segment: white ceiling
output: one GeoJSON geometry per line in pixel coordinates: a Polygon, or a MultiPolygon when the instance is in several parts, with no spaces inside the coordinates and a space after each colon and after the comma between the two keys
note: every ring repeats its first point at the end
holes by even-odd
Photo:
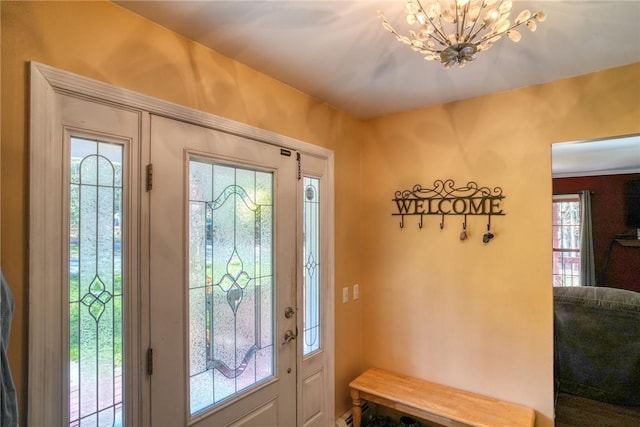
{"type": "MultiPolygon", "coordinates": [[[[633,63],[640,62],[640,0],[539,0],[533,1],[513,0],[512,17],[524,9],[545,11],[548,16],[533,34],[524,28],[519,44],[503,38],[490,51],[478,53],[477,60],[462,69],[446,69],[438,62],[424,60],[422,56],[397,41],[393,35],[383,30],[377,11],[382,10],[393,25],[399,29],[405,27],[404,0],[386,1],[299,0],[229,1],[117,1],[118,4],[171,30],[251,67],[354,116],[363,119],[529,86],[633,63]]],[[[578,155],[571,150],[590,148],[597,144],[574,143],[554,151],[554,169],[557,153],[565,159],[556,172],[565,176],[573,170],[640,170],[640,141],[636,138],[624,149],[604,145],[606,154],[624,153],[605,166],[603,153],[578,155]],[[590,160],[597,164],[583,165],[583,160],[590,160]],[[629,165],[629,159],[635,160],[635,166],[629,165]]]]}
{"type": "Polygon", "coordinates": [[[386,1],[293,0],[277,1],[167,1],[115,1],[120,5],[157,23],[332,105],[358,118],[368,118],[571,77],[640,61],[640,0],[513,1],[512,17],[524,8],[534,11],[543,10],[549,15],[534,34],[523,28],[522,40],[517,44],[503,37],[490,51],[479,53],[477,60],[464,68],[447,70],[438,62],[424,60],[422,56],[397,41],[393,35],[383,30],[377,11],[382,9],[393,26],[405,28],[404,0],[386,1]]]}
{"type": "Polygon", "coordinates": [[[554,178],[568,177],[636,173],[640,173],[640,135],[603,140],[587,141],[579,141],[552,145],[552,173],[554,178]]]}

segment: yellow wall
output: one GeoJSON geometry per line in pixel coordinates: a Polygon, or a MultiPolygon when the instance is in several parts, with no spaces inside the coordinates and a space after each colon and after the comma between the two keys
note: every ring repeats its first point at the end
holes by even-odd
{"type": "Polygon", "coordinates": [[[23,413],[26,393],[27,343],[28,84],[27,61],[33,60],[125,88],[235,120],[335,150],[336,212],[336,414],[342,413],[349,405],[347,383],[366,366],[376,365],[522,403],[536,408],[543,421],[538,425],[552,425],[552,344],[550,236],[550,143],[640,132],[638,77],[640,64],[526,89],[360,122],[276,81],[108,3],[2,2],[1,228],[1,265],[18,301],[9,354],[20,395],[23,413]],[[484,185],[504,187],[506,216],[491,221],[497,238],[485,246],[479,241],[486,225],[481,217],[469,219],[471,241],[458,242],[461,220],[448,218],[442,232],[435,217],[426,219],[426,228],[420,231],[409,218],[405,230],[399,230],[391,201],[394,191],[448,177],[461,184],[473,179],[484,185]],[[361,284],[361,301],[340,304],[342,286],[361,284]]]}
{"type": "MultiPolygon", "coordinates": [[[[338,287],[359,282],[359,252],[361,237],[361,123],[346,115],[298,91],[145,20],[113,4],[104,2],[2,2],[2,67],[1,94],[2,102],[1,229],[2,242],[1,265],[14,292],[17,305],[9,350],[9,357],[20,398],[21,412],[25,412],[27,373],[27,322],[28,262],[27,253],[28,175],[28,61],[33,60],[94,79],[228,118],[331,149],[335,151],[336,259],[335,281],[338,287]]],[[[336,349],[342,356],[336,360],[336,410],[343,412],[349,403],[347,383],[361,371],[361,348],[353,337],[359,333],[360,303],[338,304],[336,299],[336,349]]]]}
{"type": "Polygon", "coordinates": [[[363,322],[368,332],[363,345],[364,365],[383,367],[534,407],[538,412],[539,426],[553,426],[553,370],[551,256],[551,143],[640,132],[640,63],[586,76],[445,105],[398,114],[367,122],[369,133],[363,151],[364,184],[363,283],[363,322]],[[487,246],[481,242],[487,225],[486,217],[468,217],[469,241],[459,241],[463,217],[448,216],[443,230],[439,230],[440,217],[425,217],[425,227],[419,231],[416,217],[405,217],[406,228],[400,230],[398,218],[390,215],[398,210],[391,201],[396,190],[410,189],[417,183],[429,188],[436,179],[451,179],[461,186],[472,180],[483,186],[501,186],[506,197],[502,203],[506,216],[491,219],[495,237],[487,246]]]}

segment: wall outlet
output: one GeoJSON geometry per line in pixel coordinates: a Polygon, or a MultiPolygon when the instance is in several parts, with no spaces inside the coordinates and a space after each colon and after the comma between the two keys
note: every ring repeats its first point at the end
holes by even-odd
{"type": "Polygon", "coordinates": [[[353,299],[354,301],[359,299],[359,284],[354,284],[353,287],[353,299]]]}
{"type": "Polygon", "coordinates": [[[342,296],[342,301],[343,303],[347,303],[349,300],[349,291],[348,287],[344,287],[343,289],[342,296]]]}

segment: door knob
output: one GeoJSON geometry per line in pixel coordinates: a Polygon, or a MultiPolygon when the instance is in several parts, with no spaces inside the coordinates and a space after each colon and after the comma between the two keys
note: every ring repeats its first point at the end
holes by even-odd
{"type": "Polygon", "coordinates": [[[291,307],[287,307],[284,312],[285,318],[289,319],[290,318],[294,316],[295,312],[293,308],[291,307]]]}
{"type": "Polygon", "coordinates": [[[284,342],[281,344],[284,345],[293,340],[296,339],[297,335],[297,331],[295,334],[292,330],[287,330],[284,335],[284,342]]]}

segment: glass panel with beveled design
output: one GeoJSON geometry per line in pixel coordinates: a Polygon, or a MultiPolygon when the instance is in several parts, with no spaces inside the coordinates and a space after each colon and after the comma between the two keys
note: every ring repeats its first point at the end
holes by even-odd
{"type": "Polygon", "coordinates": [[[123,348],[122,344],[123,320],[122,304],[123,300],[122,237],[121,230],[123,218],[123,145],[73,137],[70,142],[69,238],[69,418],[71,427],[100,426],[121,426],[123,422],[123,348]]]}
{"type": "Polygon", "coordinates": [[[320,337],[320,239],[319,230],[320,226],[319,209],[320,205],[319,188],[319,179],[310,177],[304,177],[304,221],[303,225],[304,239],[303,259],[304,295],[304,315],[303,352],[305,356],[319,350],[321,342],[320,337]]]}
{"type": "Polygon", "coordinates": [[[274,375],[273,314],[273,177],[272,173],[217,164],[201,159],[191,159],[189,163],[189,217],[188,234],[189,295],[190,413],[195,415],[248,390],[274,375]]]}

